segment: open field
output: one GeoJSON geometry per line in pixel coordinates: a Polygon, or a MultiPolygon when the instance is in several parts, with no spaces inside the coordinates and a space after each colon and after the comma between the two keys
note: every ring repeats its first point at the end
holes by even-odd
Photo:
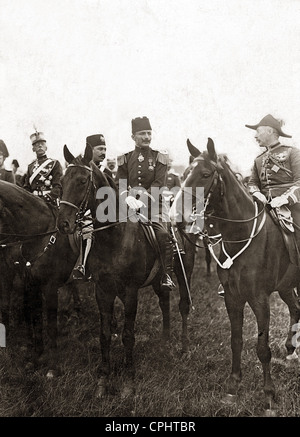
{"type": "MultiPolygon", "coordinates": [[[[189,320],[190,340],[190,353],[181,355],[181,319],[178,309],[178,293],[174,291],[171,301],[171,344],[166,350],[160,343],[161,315],[156,296],[150,288],[141,289],[136,324],[136,344],[135,351],[136,373],[136,392],[134,398],[119,399],[119,390],[123,376],[122,366],[123,352],[120,336],[122,325],[122,307],[117,301],[118,334],[113,338],[112,349],[114,376],[107,398],[100,401],[94,398],[95,385],[97,374],[97,363],[100,358],[100,349],[98,337],[99,319],[92,286],[80,286],[82,308],[78,319],[68,296],[60,290],[59,333],[59,347],[61,362],[61,376],[47,381],[44,368],[32,374],[26,375],[21,336],[17,336],[15,345],[0,349],[0,417],[174,417],[258,417],[263,411],[262,370],[255,351],[257,331],[254,317],[250,309],[246,307],[244,324],[243,375],[238,402],[232,406],[224,406],[221,401],[231,366],[230,329],[224,302],[217,294],[218,282],[214,264],[211,278],[206,277],[203,253],[199,250],[192,284],[192,298],[195,309],[191,312],[189,320]]],[[[271,298],[271,317],[270,344],[273,356],[272,372],[277,391],[278,417],[297,417],[300,411],[299,378],[299,362],[285,362],[285,342],[289,318],[287,308],[275,292],[271,298]]]]}

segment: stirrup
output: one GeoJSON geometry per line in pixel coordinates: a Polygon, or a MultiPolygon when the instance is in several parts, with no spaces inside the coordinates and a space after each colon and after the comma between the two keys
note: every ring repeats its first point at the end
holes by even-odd
{"type": "Polygon", "coordinates": [[[163,277],[162,281],[161,279],[160,287],[162,291],[171,291],[174,287],[175,289],[175,285],[174,283],[169,275],[170,274],[165,274],[163,277]]]}
{"type": "Polygon", "coordinates": [[[82,265],[78,265],[75,269],[74,267],[73,274],[73,279],[84,279],[85,275],[85,267],[82,265]]]}

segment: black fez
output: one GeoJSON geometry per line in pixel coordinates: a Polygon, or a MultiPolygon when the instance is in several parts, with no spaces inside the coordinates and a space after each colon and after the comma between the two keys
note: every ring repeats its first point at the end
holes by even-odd
{"type": "Polygon", "coordinates": [[[104,137],[102,134],[94,134],[96,135],[91,135],[86,138],[86,142],[87,146],[88,144],[93,148],[102,145],[106,145],[104,137]]]}
{"type": "Polygon", "coordinates": [[[3,140],[0,139],[0,153],[2,153],[5,159],[6,158],[9,156],[9,155],[6,145],[3,140]]]}
{"type": "Polygon", "coordinates": [[[244,125],[247,127],[255,130],[260,126],[266,126],[271,127],[277,130],[278,134],[283,137],[292,138],[290,135],[284,133],[281,128],[282,124],[279,120],[275,119],[271,114],[269,114],[264,117],[263,118],[260,122],[255,125],[244,125]]]}
{"type": "Polygon", "coordinates": [[[132,134],[134,134],[137,132],[147,130],[152,130],[148,117],[144,116],[145,117],[138,117],[134,119],[132,119],[132,134]]]}
{"type": "Polygon", "coordinates": [[[12,160],[12,165],[14,165],[18,168],[19,168],[19,164],[17,160],[15,159],[12,160]]]}

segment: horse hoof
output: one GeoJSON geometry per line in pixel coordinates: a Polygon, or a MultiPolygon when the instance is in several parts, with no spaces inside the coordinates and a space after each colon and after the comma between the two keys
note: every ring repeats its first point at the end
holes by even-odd
{"type": "Polygon", "coordinates": [[[107,391],[106,386],[107,388],[106,381],[104,378],[100,378],[100,379],[97,384],[97,387],[95,391],[95,398],[99,399],[103,398],[106,394],[107,391]]]}
{"type": "Polygon", "coordinates": [[[49,380],[53,379],[55,375],[55,374],[54,370],[48,370],[47,375],[46,373],[46,378],[49,380]]]}
{"type": "Polygon", "coordinates": [[[132,384],[128,384],[123,387],[121,394],[121,399],[124,400],[126,398],[134,396],[135,392],[134,388],[132,384]]]}
{"type": "Polygon", "coordinates": [[[235,403],[237,399],[237,395],[232,394],[228,393],[221,399],[221,402],[226,405],[231,405],[235,403]]]}
{"type": "Polygon", "coordinates": [[[286,359],[290,361],[293,360],[298,360],[298,356],[296,352],[296,350],[291,354],[286,356],[286,359]]]}
{"type": "Polygon", "coordinates": [[[266,409],[264,412],[263,418],[264,417],[277,417],[276,411],[272,409],[266,409]]]}

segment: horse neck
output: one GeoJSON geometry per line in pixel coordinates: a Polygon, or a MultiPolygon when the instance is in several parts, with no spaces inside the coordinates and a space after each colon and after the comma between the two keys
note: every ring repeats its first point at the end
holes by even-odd
{"type": "Polygon", "coordinates": [[[244,238],[249,235],[253,226],[253,220],[250,220],[256,215],[254,203],[251,198],[243,188],[233,174],[228,170],[222,175],[224,186],[224,192],[218,200],[218,201],[215,205],[215,209],[216,215],[226,220],[219,220],[218,225],[222,235],[227,235],[244,238]]]}

